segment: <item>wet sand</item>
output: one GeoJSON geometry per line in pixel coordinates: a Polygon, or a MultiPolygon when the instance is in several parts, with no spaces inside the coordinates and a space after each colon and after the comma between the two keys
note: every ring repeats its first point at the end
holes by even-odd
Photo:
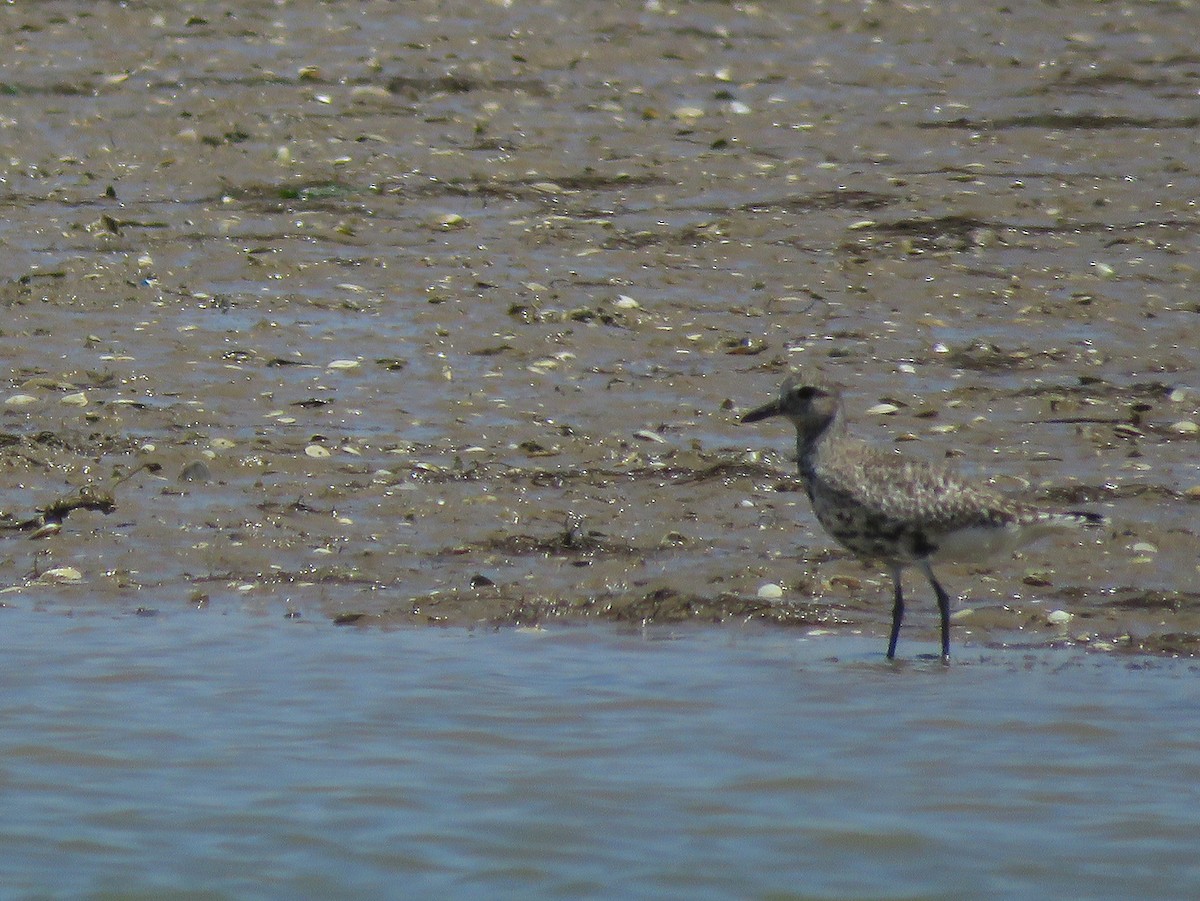
{"type": "MultiPolygon", "coordinates": [[[[1064,3],[1054,7],[748,5],[705,3],[295,3],[280,6],[41,3],[0,10],[0,27],[13,50],[0,65],[3,221],[0,341],[7,381],[0,403],[0,507],[12,527],[86,486],[112,492],[115,510],[76,509],[33,541],[30,528],[0,532],[0,603],[20,607],[153,613],[192,604],[369,625],[537,623],[582,616],[648,621],[760,619],[808,629],[886,631],[888,584],[883,573],[849,558],[819,532],[795,481],[787,430],[737,427],[739,412],[766,399],[789,368],[816,371],[845,385],[857,431],[915,456],[953,462],[1023,499],[1106,512],[1111,526],[1036,546],[1015,559],[946,569],[942,580],[960,597],[955,642],[1053,644],[1191,654],[1200,646],[1197,520],[1200,509],[1200,324],[1194,47],[1185,4],[1064,3]]],[[[905,651],[935,637],[934,601],[914,579],[905,651]]]]}

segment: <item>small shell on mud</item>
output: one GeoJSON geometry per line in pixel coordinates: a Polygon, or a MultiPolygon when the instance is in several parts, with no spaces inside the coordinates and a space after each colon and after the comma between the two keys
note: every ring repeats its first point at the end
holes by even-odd
{"type": "Polygon", "coordinates": [[[454,213],[444,213],[434,217],[431,223],[434,227],[447,231],[465,228],[469,225],[468,220],[460,214],[454,213]]]}
{"type": "Polygon", "coordinates": [[[43,524],[30,533],[29,539],[38,539],[51,537],[60,533],[62,529],[62,524],[58,522],[50,522],[43,524]]]}
{"type": "Polygon", "coordinates": [[[212,448],[227,450],[236,446],[236,442],[232,439],[221,437],[213,437],[209,443],[212,448]]]}
{"type": "Polygon", "coordinates": [[[77,583],[83,580],[83,575],[77,568],[67,566],[53,568],[45,571],[41,576],[41,580],[66,584],[77,583]]]}
{"type": "Polygon", "coordinates": [[[356,368],[360,366],[360,361],[349,359],[338,359],[330,362],[327,366],[328,369],[341,370],[348,370],[356,368]]]}
{"type": "Polygon", "coordinates": [[[77,392],[65,395],[61,399],[61,403],[65,405],[82,407],[87,405],[89,401],[84,392],[77,392]]]}
{"type": "Polygon", "coordinates": [[[331,456],[330,450],[320,445],[313,444],[305,447],[305,454],[312,458],[327,458],[331,456]]]}
{"type": "Polygon", "coordinates": [[[784,593],[783,589],[780,585],[773,583],[766,583],[759,587],[757,591],[757,595],[760,599],[767,600],[778,600],[782,598],[784,593]]]}
{"type": "Polygon", "coordinates": [[[890,415],[896,413],[900,408],[895,404],[883,402],[875,405],[869,408],[865,411],[868,415],[890,415]]]}
{"type": "Polygon", "coordinates": [[[24,394],[17,394],[9,397],[5,400],[5,405],[15,407],[26,406],[36,403],[38,399],[32,395],[24,394]]]}
{"type": "Polygon", "coordinates": [[[723,343],[726,353],[732,355],[757,355],[768,349],[768,344],[765,340],[746,337],[747,338],[731,339],[723,343]]]}
{"type": "Polygon", "coordinates": [[[1046,620],[1050,625],[1061,626],[1065,626],[1073,620],[1074,615],[1066,611],[1060,609],[1056,609],[1047,613],[1046,620]]]}
{"type": "Polygon", "coordinates": [[[667,443],[663,437],[653,431],[645,429],[640,429],[633,432],[633,436],[642,440],[658,443],[667,443]]]}
{"type": "Polygon", "coordinates": [[[185,482],[207,482],[211,480],[211,473],[207,464],[200,460],[194,460],[183,466],[180,471],[178,477],[178,481],[185,482]]]}
{"type": "Polygon", "coordinates": [[[1200,424],[1190,420],[1182,420],[1171,424],[1170,429],[1177,434],[1184,435],[1194,435],[1200,432],[1200,424]]]}

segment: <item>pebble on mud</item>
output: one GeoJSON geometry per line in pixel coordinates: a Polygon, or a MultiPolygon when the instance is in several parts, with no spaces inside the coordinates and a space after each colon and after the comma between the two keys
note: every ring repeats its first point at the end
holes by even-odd
{"type": "Polygon", "coordinates": [[[32,395],[24,394],[17,394],[9,397],[5,400],[5,405],[13,407],[27,406],[36,403],[38,399],[32,395]]]}
{"type": "Polygon", "coordinates": [[[783,589],[780,585],[773,583],[766,583],[759,587],[757,591],[757,595],[760,599],[767,600],[778,600],[782,598],[784,593],[783,589]]]}

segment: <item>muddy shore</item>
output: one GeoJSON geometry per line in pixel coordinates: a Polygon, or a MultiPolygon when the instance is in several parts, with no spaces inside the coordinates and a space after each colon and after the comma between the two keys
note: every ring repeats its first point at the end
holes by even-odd
{"type": "MultiPolygon", "coordinates": [[[[1200,646],[1200,230],[1196,91],[1200,70],[1186,3],[1066,3],[1048,6],[655,3],[29,4],[1,9],[0,114],[0,351],[5,365],[0,432],[0,604],[85,614],[206,606],[368,625],[529,625],[582,616],[645,622],[768,620],[788,627],[886,630],[887,577],[847,556],[819,531],[795,480],[787,430],[736,425],[793,368],[843,383],[857,432],[921,458],[944,459],[1027,500],[1103,511],[1111,526],[1035,546],[1014,559],[945,569],[961,641],[1083,642],[1095,647],[1193,654],[1200,646]],[[84,488],[112,493],[114,510],[79,505],[54,528],[19,528],[84,488]]],[[[934,601],[912,580],[912,641],[935,636],[934,601]]]]}

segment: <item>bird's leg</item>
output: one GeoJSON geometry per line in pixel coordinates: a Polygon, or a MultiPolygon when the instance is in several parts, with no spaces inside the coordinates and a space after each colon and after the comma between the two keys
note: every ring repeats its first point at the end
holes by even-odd
{"type": "Polygon", "coordinates": [[[933,573],[931,565],[927,559],[919,560],[919,565],[936,593],[941,625],[942,662],[948,663],[950,658],[949,643],[950,613],[950,598],[933,573]]]}
{"type": "Polygon", "coordinates": [[[895,658],[895,652],[904,613],[904,603],[901,584],[901,572],[900,568],[893,568],[892,573],[894,588],[894,600],[892,612],[892,623],[887,653],[887,658],[890,660],[895,658]]]}

